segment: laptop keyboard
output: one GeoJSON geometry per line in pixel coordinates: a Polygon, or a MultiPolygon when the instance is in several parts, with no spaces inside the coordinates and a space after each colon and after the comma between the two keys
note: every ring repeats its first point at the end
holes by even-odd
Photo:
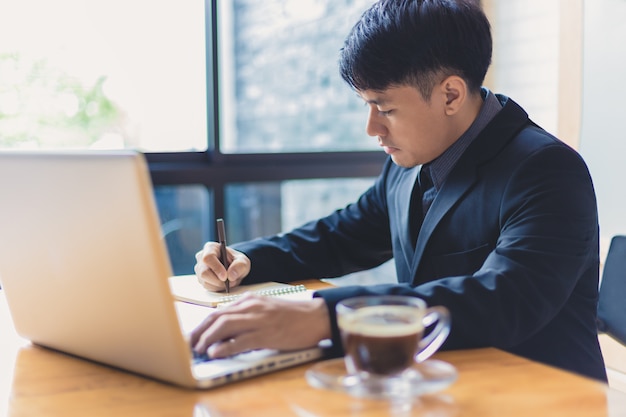
{"type": "Polygon", "coordinates": [[[192,362],[194,365],[199,364],[210,362],[216,363],[225,362],[232,362],[232,360],[240,362],[251,362],[266,358],[275,354],[279,351],[268,349],[259,349],[241,353],[231,356],[227,358],[210,358],[206,352],[201,354],[196,352],[192,350],[192,362]]]}
{"type": "Polygon", "coordinates": [[[192,349],[193,360],[193,364],[196,364],[206,362],[211,360],[211,359],[206,352],[202,353],[199,353],[192,349]]]}

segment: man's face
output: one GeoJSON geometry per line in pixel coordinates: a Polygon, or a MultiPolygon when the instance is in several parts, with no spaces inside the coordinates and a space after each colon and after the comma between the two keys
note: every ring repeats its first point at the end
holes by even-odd
{"type": "Polygon", "coordinates": [[[458,138],[445,112],[446,96],[440,93],[438,86],[434,87],[430,100],[426,101],[415,87],[408,86],[399,86],[380,91],[366,90],[358,92],[360,97],[365,101],[369,108],[366,130],[367,134],[378,138],[379,144],[397,165],[407,168],[430,162],[441,154],[458,138]]]}

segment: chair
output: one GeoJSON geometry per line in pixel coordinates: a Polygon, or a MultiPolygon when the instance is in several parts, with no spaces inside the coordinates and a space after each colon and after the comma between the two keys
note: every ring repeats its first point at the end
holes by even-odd
{"type": "Polygon", "coordinates": [[[598,327],[600,332],[605,333],[626,346],[626,236],[618,236],[613,237],[610,244],[602,275],[599,292],[598,315],[598,327]]]}

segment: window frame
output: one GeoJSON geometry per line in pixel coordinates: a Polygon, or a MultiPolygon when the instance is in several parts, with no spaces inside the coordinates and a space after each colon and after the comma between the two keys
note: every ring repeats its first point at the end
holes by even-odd
{"type": "Polygon", "coordinates": [[[309,179],[377,177],[387,156],[379,151],[304,152],[300,153],[241,153],[233,154],[220,152],[219,104],[218,89],[219,78],[218,69],[217,0],[205,0],[206,71],[207,89],[207,126],[208,124],[207,150],[203,152],[145,152],[152,181],[154,186],[171,185],[203,185],[213,193],[213,212],[217,218],[222,217],[226,211],[225,188],[230,184],[309,179]]]}

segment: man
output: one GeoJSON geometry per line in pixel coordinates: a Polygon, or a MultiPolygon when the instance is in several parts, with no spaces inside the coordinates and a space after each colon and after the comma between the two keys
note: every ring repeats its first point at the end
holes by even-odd
{"type": "Polygon", "coordinates": [[[490,23],[475,2],[458,0],[381,0],[367,10],[348,36],[341,51],[340,70],[343,77],[368,105],[367,134],[376,137],[389,158],[375,184],[354,204],[291,232],[235,245],[227,250],[231,264],[227,271],[219,262],[217,243],[207,243],[197,255],[196,274],[205,288],[221,291],[227,278],[232,286],[269,280],[285,281],[338,276],[376,266],[394,257],[399,284],[341,287],[317,292],[313,301],[295,302],[250,296],[208,317],[191,335],[195,350],[219,357],[261,347],[287,349],[311,346],[330,337],[338,355],[342,353],[334,309],[337,302],[351,296],[377,294],[402,294],[420,297],[430,305],[444,305],[451,311],[452,327],[444,349],[491,346],[600,380],[607,380],[595,323],[599,269],[597,208],[593,186],[585,163],[576,152],[534,124],[513,100],[481,88],[491,57],[490,23]]]}

